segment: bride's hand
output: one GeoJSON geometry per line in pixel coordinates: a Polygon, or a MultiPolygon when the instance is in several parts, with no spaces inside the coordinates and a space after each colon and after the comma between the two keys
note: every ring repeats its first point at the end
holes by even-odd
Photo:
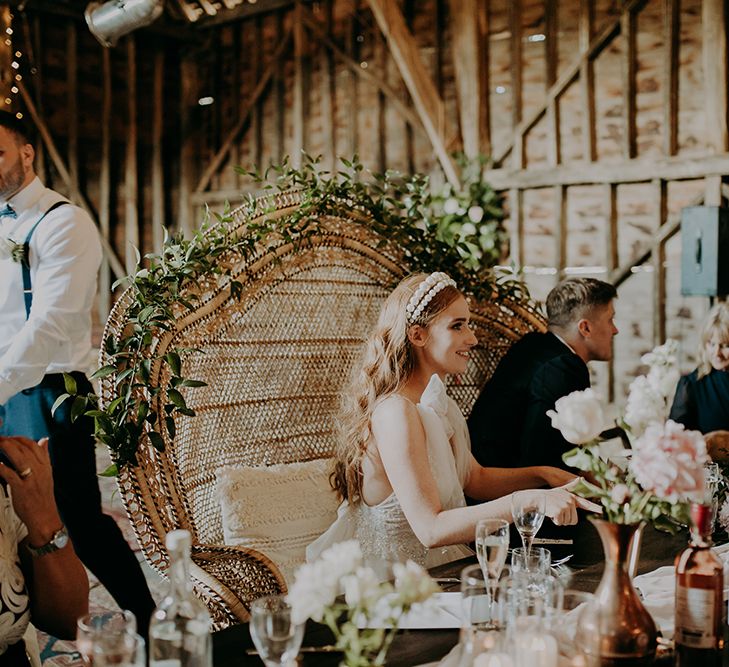
{"type": "Polygon", "coordinates": [[[542,477],[547,485],[551,488],[561,487],[572,482],[578,478],[575,474],[559,468],[551,466],[542,466],[542,477]]]}
{"type": "Polygon", "coordinates": [[[557,488],[544,491],[545,497],[545,513],[557,526],[566,525],[573,525],[577,523],[577,497],[573,494],[563,488],[557,488]]]}

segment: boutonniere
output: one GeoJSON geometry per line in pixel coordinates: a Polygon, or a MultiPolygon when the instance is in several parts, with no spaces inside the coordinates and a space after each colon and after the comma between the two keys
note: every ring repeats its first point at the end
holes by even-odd
{"type": "Polygon", "coordinates": [[[25,249],[24,244],[19,243],[8,237],[0,237],[0,259],[12,259],[13,262],[21,263],[25,261],[25,249]]]}

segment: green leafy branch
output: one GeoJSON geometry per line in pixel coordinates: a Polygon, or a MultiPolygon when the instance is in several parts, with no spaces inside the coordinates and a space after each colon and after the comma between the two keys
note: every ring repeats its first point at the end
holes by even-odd
{"type": "Polygon", "coordinates": [[[113,285],[126,284],[125,328],[102,341],[108,363],[96,371],[91,378],[113,384],[113,399],[103,406],[95,394],[79,395],[72,377],[66,375],[66,391],[53,408],[72,398],[71,416],[93,418],[96,438],[110,448],[113,464],[102,474],[115,476],[122,465],[136,465],[138,447],[148,445],[163,452],[166,439],[175,439],[175,419],[179,416],[195,417],[195,413],[186,403],[184,390],[204,386],[201,381],[184,377],[184,359],[196,350],[171,348],[161,355],[154,354],[154,344],[165,332],[173,330],[175,321],[196,308],[210,288],[226,287],[233,298],[240,298],[244,285],[232,275],[233,266],[288,244],[300,250],[323,231],[323,221],[327,216],[342,217],[370,228],[383,237],[382,246],[391,243],[402,250],[412,271],[447,271],[464,290],[481,300],[506,295],[521,299],[529,295],[515,271],[495,271],[494,266],[504,250],[500,203],[494,191],[477,176],[467,181],[468,192],[475,192],[488,219],[477,231],[481,245],[491,229],[493,233],[485,245],[493,244],[494,251],[474,262],[473,243],[468,234],[451,234],[439,209],[443,197],[430,194],[428,177],[418,174],[407,176],[391,171],[380,174],[366,172],[356,156],[351,160],[341,159],[343,168],[332,174],[319,168],[319,159],[304,154],[303,165],[295,169],[287,159],[262,173],[238,168],[266,191],[277,193],[296,190],[299,202],[292,212],[285,217],[269,216],[281,205],[276,197],[257,199],[247,194],[238,214],[248,221],[242,234],[233,234],[233,217],[227,205],[222,215],[208,212],[200,229],[189,240],[180,234],[166,238],[161,253],[138,257],[138,271],[113,285]],[[163,372],[171,376],[166,389],[151,380],[163,372]]]}
{"type": "Polygon", "coordinates": [[[601,504],[603,508],[605,518],[612,523],[627,524],[635,524],[644,521],[652,523],[657,529],[675,534],[684,526],[689,523],[689,502],[671,502],[657,497],[651,491],[642,489],[636,480],[634,474],[602,458],[599,453],[599,444],[593,443],[577,447],[563,454],[563,461],[569,466],[589,473],[590,480],[582,479],[571,489],[573,493],[601,504]],[[619,484],[626,487],[624,494],[615,494],[614,490],[619,484]],[[616,496],[625,496],[619,500],[616,496]]]}

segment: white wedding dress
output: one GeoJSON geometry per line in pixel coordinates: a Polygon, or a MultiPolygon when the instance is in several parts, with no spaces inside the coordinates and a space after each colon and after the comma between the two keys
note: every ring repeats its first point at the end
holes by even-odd
{"type": "MultiPolygon", "coordinates": [[[[387,562],[403,562],[409,559],[428,568],[474,554],[466,545],[457,545],[429,549],[420,542],[414,533],[394,492],[387,499],[372,507],[362,502],[350,506],[346,501],[340,505],[337,518],[327,531],[306,548],[307,561],[315,560],[321,552],[334,544],[351,539],[359,540],[366,564],[376,567],[387,562]]],[[[446,510],[466,506],[463,490],[469,473],[470,461],[469,437],[465,419],[456,403],[447,394],[445,386],[437,375],[433,375],[416,406],[424,426],[430,467],[438,489],[442,508],[446,510]]]]}

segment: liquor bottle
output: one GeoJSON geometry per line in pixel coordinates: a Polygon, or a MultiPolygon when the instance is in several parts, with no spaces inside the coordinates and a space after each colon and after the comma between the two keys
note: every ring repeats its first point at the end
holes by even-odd
{"type": "Polygon", "coordinates": [[[175,530],[166,535],[166,544],[170,559],[169,578],[169,592],[155,610],[151,619],[149,633],[149,647],[150,667],[212,667],[211,619],[205,605],[194,595],[190,573],[190,564],[191,536],[187,530],[175,530]]]}
{"type": "Polygon", "coordinates": [[[682,667],[720,666],[723,643],[723,565],[711,548],[711,537],[713,518],[711,507],[698,504],[691,504],[691,534],[689,546],[676,557],[675,644],[676,665],[682,667]]]}

